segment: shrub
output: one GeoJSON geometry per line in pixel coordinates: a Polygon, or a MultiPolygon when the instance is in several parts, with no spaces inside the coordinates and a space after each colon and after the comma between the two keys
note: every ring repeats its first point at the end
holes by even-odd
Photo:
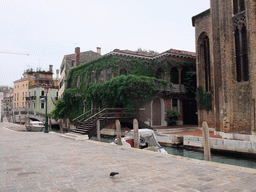
{"type": "Polygon", "coordinates": [[[179,115],[179,112],[176,110],[169,110],[171,111],[167,111],[167,121],[168,125],[176,125],[176,121],[179,115]]]}

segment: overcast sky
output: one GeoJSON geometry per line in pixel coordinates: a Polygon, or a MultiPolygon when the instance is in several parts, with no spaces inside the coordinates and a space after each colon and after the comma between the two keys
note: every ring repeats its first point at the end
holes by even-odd
{"type": "Polygon", "coordinates": [[[171,48],[190,51],[195,51],[195,46],[194,29],[191,22],[191,17],[202,12],[210,7],[210,0],[99,0],[14,0],[0,0],[0,85],[13,86],[13,81],[21,78],[24,70],[31,68],[35,69],[40,67],[43,70],[48,70],[51,63],[55,72],[59,69],[64,55],[74,53],[75,47],[80,47],[81,52],[91,50],[96,52],[96,47],[101,47],[102,54],[106,54],[116,48],[123,50],[127,49],[136,51],[139,48],[150,50],[154,50],[161,53],[171,48]],[[24,55],[1,53],[6,52],[29,54],[29,56],[24,55]]]}

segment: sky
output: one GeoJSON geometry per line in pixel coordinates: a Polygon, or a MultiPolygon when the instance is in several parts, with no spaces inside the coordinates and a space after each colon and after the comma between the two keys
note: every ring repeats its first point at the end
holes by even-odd
{"type": "Polygon", "coordinates": [[[115,49],[126,50],[126,49],[135,51],[139,48],[156,51],[160,53],[172,48],[182,50],[191,51],[195,51],[195,31],[190,18],[210,8],[210,0],[117,0],[27,0],[0,0],[0,86],[9,86],[13,87],[13,82],[21,78],[25,70],[29,68],[47,70],[49,69],[49,65],[53,65],[54,78],[56,75],[56,69],[59,69],[64,55],[73,54],[76,47],[80,47],[81,52],[91,50],[96,52],[96,47],[101,47],[101,51],[102,55],[110,52],[115,49]]]}

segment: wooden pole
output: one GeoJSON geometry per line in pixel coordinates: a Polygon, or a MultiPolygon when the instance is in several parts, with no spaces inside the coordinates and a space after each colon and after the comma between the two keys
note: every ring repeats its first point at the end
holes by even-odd
{"type": "Polygon", "coordinates": [[[49,118],[49,131],[52,131],[52,125],[51,118],[49,118]]]}
{"type": "Polygon", "coordinates": [[[121,128],[120,121],[118,120],[116,120],[116,127],[117,141],[117,145],[122,145],[121,140],[121,128]]]}
{"type": "Polygon", "coordinates": [[[60,119],[60,125],[59,123],[60,127],[60,133],[63,133],[63,119],[60,119]]]}
{"type": "Polygon", "coordinates": [[[133,122],[134,138],[134,148],[139,148],[139,138],[138,127],[138,123],[137,119],[134,119],[133,122]]]}
{"type": "Polygon", "coordinates": [[[211,153],[210,149],[209,134],[209,130],[208,125],[206,121],[204,121],[203,123],[203,127],[202,131],[203,133],[203,137],[204,153],[204,157],[206,161],[211,161],[211,153]]]}
{"type": "Polygon", "coordinates": [[[97,122],[96,126],[97,124],[97,140],[100,141],[101,141],[101,137],[100,128],[100,121],[98,118],[97,122]]]}
{"type": "Polygon", "coordinates": [[[69,133],[70,131],[70,125],[71,123],[68,117],[67,122],[67,129],[69,133]]]}

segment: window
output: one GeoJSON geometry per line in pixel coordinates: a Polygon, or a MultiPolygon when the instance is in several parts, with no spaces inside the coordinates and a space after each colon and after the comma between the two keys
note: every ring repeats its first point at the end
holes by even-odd
{"type": "Polygon", "coordinates": [[[104,82],[104,71],[102,69],[99,73],[98,83],[99,82],[104,82]]]}
{"type": "Polygon", "coordinates": [[[184,82],[186,78],[187,72],[189,72],[189,69],[186,67],[184,67],[181,71],[181,84],[184,84],[184,82]]]}
{"type": "Polygon", "coordinates": [[[19,104],[17,102],[17,108],[19,108],[19,104]]]}
{"type": "Polygon", "coordinates": [[[83,75],[83,83],[84,89],[86,87],[87,81],[87,74],[85,72],[83,75]]]}
{"type": "Polygon", "coordinates": [[[27,88],[27,83],[26,86],[27,88]]]}
{"type": "Polygon", "coordinates": [[[24,108],[24,102],[22,102],[22,108],[24,108]]]}
{"type": "Polygon", "coordinates": [[[172,98],[172,110],[180,111],[178,109],[178,99],[176,98],[172,98]]]}
{"type": "Polygon", "coordinates": [[[75,60],[72,60],[71,65],[71,67],[74,67],[75,65],[75,60]]]}
{"type": "Polygon", "coordinates": [[[44,109],[45,105],[45,103],[41,102],[41,109],[44,109]]]}
{"type": "Polygon", "coordinates": [[[24,100],[24,92],[22,92],[22,100],[24,100]]]}
{"type": "Polygon", "coordinates": [[[14,95],[14,101],[16,101],[16,92],[14,95]]]}
{"type": "Polygon", "coordinates": [[[236,78],[237,82],[246,81],[250,80],[249,79],[249,72],[248,59],[247,40],[247,36],[246,19],[244,14],[239,14],[233,18],[235,31],[234,34],[235,53],[236,71],[236,78]]]}
{"type": "Polygon", "coordinates": [[[175,84],[179,84],[179,73],[177,69],[178,68],[172,68],[170,72],[170,79],[171,83],[175,84]]]}
{"type": "Polygon", "coordinates": [[[94,70],[91,74],[91,83],[95,83],[95,73],[94,70]]]}
{"type": "Polygon", "coordinates": [[[128,75],[128,72],[125,68],[121,68],[119,72],[119,76],[124,75],[128,75]]]}
{"type": "Polygon", "coordinates": [[[17,101],[19,101],[19,93],[17,93],[17,101]]]}
{"type": "Polygon", "coordinates": [[[112,78],[112,74],[111,69],[107,69],[106,74],[106,80],[110,80],[112,78]]]}
{"type": "Polygon", "coordinates": [[[199,46],[200,44],[199,51],[199,62],[201,73],[202,75],[200,79],[203,81],[204,89],[207,92],[209,92],[211,88],[211,74],[210,57],[210,45],[209,38],[204,32],[199,39],[199,46]]]}
{"type": "Polygon", "coordinates": [[[158,68],[156,71],[155,76],[157,79],[164,79],[164,70],[162,68],[158,68]]]}
{"type": "Polygon", "coordinates": [[[24,88],[24,83],[23,86],[24,88]]]}
{"type": "Polygon", "coordinates": [[[16,103],[14,103],[14,108],[16,108],[16,103]]]}
{"type": "Polygon", "coordinates": [[[233,0],[233,13],[234,15],[241,12],[245,10],[245,4],[244,0],[233,0]]]}
{"type": "Polygon", "coordinates": [[[81,77],[77,76],[77,88],[79,88],[80,84],[80,78],[81,77]]]}

